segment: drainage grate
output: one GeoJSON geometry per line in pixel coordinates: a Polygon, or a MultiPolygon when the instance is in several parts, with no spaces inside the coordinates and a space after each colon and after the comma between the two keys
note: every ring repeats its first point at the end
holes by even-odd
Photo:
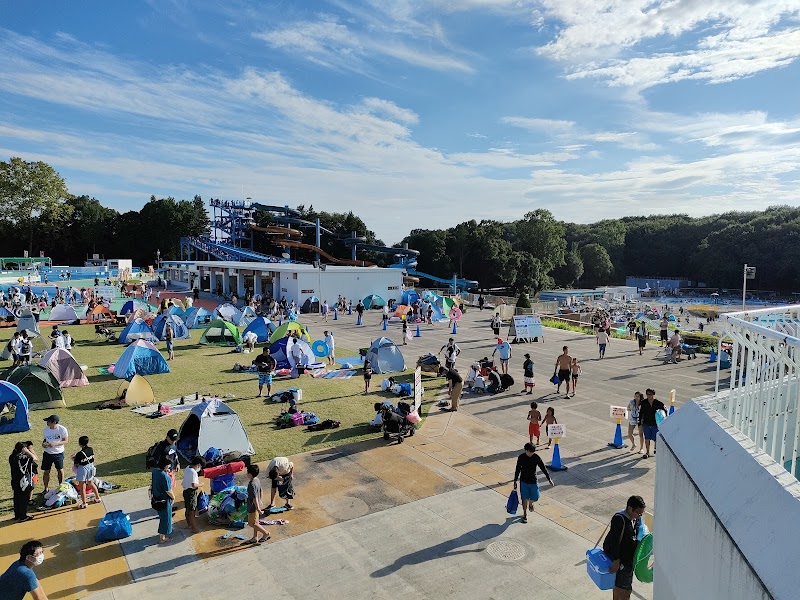
{"type": "Polygon", "coordinates": [[[506,562],[514,562],[522,560],[526,555],[526,548],[521,544],[511,541],[497,541],[489,544],[486,548],[487,553],[493,558],[506,562]]]}

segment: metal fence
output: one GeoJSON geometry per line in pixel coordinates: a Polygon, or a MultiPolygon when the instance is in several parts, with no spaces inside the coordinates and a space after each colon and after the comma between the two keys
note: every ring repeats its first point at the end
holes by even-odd
{"type": "Polygon", "coordinates": [[[717,361],[716,399],[705,403],[725,417],[731,424],[798,479],[800,479],[800,381],[800,338],[800,305],[732,313],[721,316],[725,323],[725,335],[732,341],[727,353],[731,360],[730,371],[722,368],[722,360],[717,361]]]}

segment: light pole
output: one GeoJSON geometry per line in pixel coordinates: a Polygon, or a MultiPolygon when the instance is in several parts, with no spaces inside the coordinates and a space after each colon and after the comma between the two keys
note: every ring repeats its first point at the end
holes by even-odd
{"type": "Polygon", "coordinates": [[[743,274],[743,283],[742,306],[742,310],[745,311],[746,309],[746,290],[747,280],[751,280],[755,279],[756,271],[756,267],[750,266],[744,263],[743,274]]]}

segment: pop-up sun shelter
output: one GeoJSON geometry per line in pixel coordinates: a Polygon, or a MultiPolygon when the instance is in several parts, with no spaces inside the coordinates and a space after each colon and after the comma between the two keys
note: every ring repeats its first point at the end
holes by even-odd
{"type": "Polygon", "coordinates": [[[304,326],[295,321],[288,321],[279,326],[271,335],[268,342],[272,343],[285,336],[289,333],[297,332],[298,336],[308,342],[312,340],[311,339],[304,326]]]}
{"type": "Polygon", "coordinates": [[[389,338],[381,337],[373,342],[368,349],[366,356],[375,373],[386,373],[401,372],[405,370],[405,361],[398,347],[389,338]]]}
{"type": "Polygon", "coordinates": [[[190,414],[180,427],[177,447],[180,454],[188,460],[198,455],[203,455],[210,448],[219,448],[223,453],[234,452],[240,452],[244,455],[251,455],[255,454],[253,447],[245,431],[238,414],[228,406],[220,399],[215,398],[203,402],[193,408],[190,414]]]}
{"type": "Polygon", "coordinates": [[[152,307],[148,303],[137,299],[130,299],[123,304],[119,314],[126,315],[133,313],[138,309],[142,309],[145,312],[152,312],[152,307]]]}
{"type": "Polygon", "coordinates": [[[363,304],[366,309],[371,309],[382,308],[386,304],[385,300],[381,297],[374,294],[370,294],[363,299],[363,304]]]}
{"type": "Polygon", "coordinates": [[[189,307],[181,317],[186,325],[188,329],[203,328],[207,326],[213,318],[212,313],[206,309],[199,307],[189,307]]]}
{"type": "Polygon", "coordinates": [[[130,381],[122,381],[117,391],[116,399],[121,399],[124,393],[126,403],[131,406],[143,406],[155,403],[154,393],[150,384],[142,375],[135,375],[130,381]]]}
{"type": "Polygon", "coordinates": [[[143,340],[138,340],[133,343],[124,351],[115,364],[113,373],[115,377],[122,379],[131,379],[135,374],[146,375],[165,373],[170,372],[170,368],[157,348],[150,342],[143,340]]]}
{"type": "Polygon", "coordinates": [[[412,304],[421,298],[416,290],[410,289],[412,290],[407,290],[403,291],[402,296],[401,294],[400,304],[408,305],[412,304]]]}
{"type": "Polygon", "coordinates": [[[90,317],[92,321],[106,320],[113,319],[113,315],[108,307],[107,307],[99,303],[91,312],[90,317]]]}
{"type": "Polygon", "coordinates": [[[39,328],[38,323],[30,310],[31,309],[23,309],[21,314],[18,319],[16,331],[20,332],[24,330],[34,331],[39,333],[39,328]]]}
{"type": "Polygon", "coordinates": [[[210,323],[200,338],[199,343],[203,345],[235,346],[241,344],[241,336],[238,329],[233,323],[220,319],[216,319],[210,323]]]}
{"type": "Polygon", "coordinates": [[[157,336],[151,327],[147,324],[145,320],[141,318],[136,318],[129,322],[119,335],[118,340],[120,344],[128,344],[134,341],[141,339],[153,342],[157,340],[157,336]]]}
{"type": "Polygon", "coordinates": [[[245,334],[252,332],[257,336],[257,343],[263,343],[267,342],[270,336],[277,328],[270,320],[264,317],[258,317],[250,323],[245,329],[242,335],[243,338],[245,334]]]}
{"type": "Polygon", "coordinates": [[[9,382],[0,380],[0,405],[9,409],[0,416],[0,434],[15,433],[21,433],[31,429],[28,416],[28,403],[25,395],[20,388],[9,382]]]}
{"type": "Polygon", "coordinates": [[[52,308],[49,315],[48,320],[62,322],[73,322],[80,319],[79,318],[74,308],[68,304],[59,304],[52,308]]]}
{"type": "Polygon", "coordinates": [[[217,305],[213,312],[215,317],[233,323],[238,323],[242,316],[241,310],[229,303],[217,305]]]}
{"type": "Polygon", "coordinates": [[[153,331],[158,340],[164,340],[165,336],[166,324],[169,323],[172,327],[174,339],[187,339],[191,338],[189,331],[184,322],[177,316],[173,314],[163,314],[156,317],[152,324],[153,331]]]}
{"type": "Polygon", "coordinates": [[[60,348],[55,348],[44,354],[39,363],[39,365],[47,369],[58,381],[61,388],[87,386],[89,382],[85,374],[73,356],[68,350],[60,348]]]}
{"type": "Polygon", "coordinates": [[[66,406],[58,380],[46,369],[38,365],[22,365],[8,370],[2,374],[1,378],[18,387],[25,394],[30,410],[61,408],[66,406]]]}
{"type": "Polygon", "coordinates": [[[181,307],[173,304],[174,305],[170,306],[167,312],[172,315],[177,315],[175,316],[181,317],[185,314],[185,310],[181,307]]]}
{"type": "Polygon", "coordinates": [[[286,345],[286,353],[290,367],[296,366],[299,357],[299,364],[304,365],[308,365],[319,361],[314,355],[310,345],[305,340],[288,337],[286,345]]]}
{"type": "Polygon", "coordinates": [[[305,300],[300,309],[300,313],[320,313],[320,303],[319,298],[315,296],[311,296],[305,300]]]}

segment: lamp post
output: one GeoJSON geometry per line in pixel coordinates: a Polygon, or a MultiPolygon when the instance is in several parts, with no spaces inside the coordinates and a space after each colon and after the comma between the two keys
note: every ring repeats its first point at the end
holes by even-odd
{"type": "Polygon", "coordinates": [[[742,306],[742,310],[745,311],[746,309],[746,290],[747,280],[755,279],[756,271],[756,267],[750,266],[744,263],[743,274],[743,283],[742,306]]]}

